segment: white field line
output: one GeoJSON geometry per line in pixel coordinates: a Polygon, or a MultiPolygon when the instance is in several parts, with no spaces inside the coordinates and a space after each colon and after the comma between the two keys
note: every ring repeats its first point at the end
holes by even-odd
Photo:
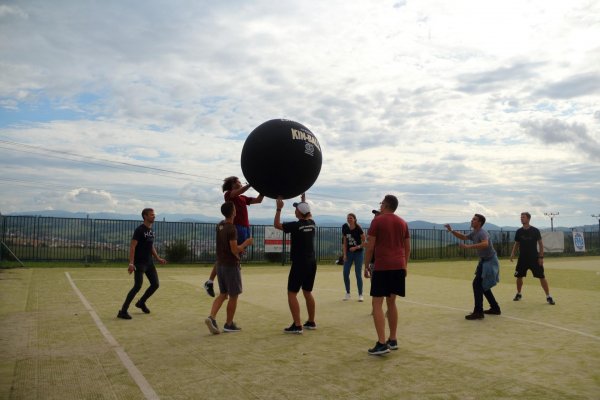
{"type": "Polygon", "coordinates": [[[144,395],[146,399],[152,400],[159,399],[159,397],[125,351],[108,330],[90,304],[75,284],[69,273],[65,272],[67,278],[73,289],[80,299],[86,309],[107,341],[117,354],[122,363],[138,386],[144,395]]]}
{"type": "MultiPolygon", "coordinates": [[[[534,324],[568,332],[577,334],[594,339],[600,340],[600,337],[595,335],[559,326],[544,322],[525,319],[506,315],[502,314],[503,315],[493,317],[501,317],[527,323],[534,324]]],[[[400,301],[417,305],[429,307],[440,308],[461,311],[465,312],[469,312],[469,310],[446,306],[441,305],[431,304],[408,300],[404,299],[400,299],[400,301]]]]}
{"type": "MultiPolygon", "coordinates": [[[[600,340],[600,336],[598,336],[584,332],[575,330],[544,322],[525,319],[523,318],[514,317],[502,314],[502,315],[493,317],[502,317],[513,320],[547,327],[579,335],[597,340],[600,340]]],[[[419,302],[405,299],[398,297],[399,301],[421,306],[451,310],[465,312],[469,312],[472,310],[469,310],[453,307],[442,305],[419,302]]],[[[335,292],[339,292],[339,289],[319,288],[318,291],[335,292]]],[[[259,285],[265,287],[280,288],[279,286],[264,284],[259,285]]],[[[365,299],[366,303],[370,300],[365,299]]]]}
{"type": "MultiPolygon", "coordinates": [[[[502,317],[513,320],[547,327],[591,338],[596,340],[600,340],[600,336],[598,336],[584,332],[575,330],[544,322],[509,316],[502,314],[503,315],[493,317],[502,317]]],[[[425,303],[403,299],[398,297],[400,301],[417,305],[435,308],[447,309],[464,312],[469,312],[470,310],[447,306],[434,304],[425,303]]],[[[318,288],[319,291],[335,292],[339,291],[338,289],[318,288]]],[[[265,284],[260,284],[260,286],[265,287],[280,288],[280,286],[265,284]]],[[[195,284],[184,281],[185,280],[171,279],[175,281],[186,283],[192,286],[196,286],[195,284]]],[[[92,280],[104,280],[102,279],[89,279],[92,280]]],[[[364,302],[369,302],[366,298],[364,302]]],[[[88,280],[86,279],[76,279],[79,280],[88,280]]],[[[201,285],[199,288],[202,289],[201,285]]]]}

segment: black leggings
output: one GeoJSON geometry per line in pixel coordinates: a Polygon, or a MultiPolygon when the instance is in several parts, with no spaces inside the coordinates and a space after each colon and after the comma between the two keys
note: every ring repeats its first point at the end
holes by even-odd
{"type": "Polygon", "coordinates": [[[134,272],[134,285],[127,295],[124,303],[122,307],[122,311],[127,311],[136,294],[140,291],[143,281],[143,275],[146,275],[150,284],[150,285],[146,290],[143,295],[139,300],[140,303],[144,304],[148,299],[159,287],[159,281],[157,271],[155,265],[151,265],[146,267],[144,272],[141,268],[137,268],[134,272]]]}

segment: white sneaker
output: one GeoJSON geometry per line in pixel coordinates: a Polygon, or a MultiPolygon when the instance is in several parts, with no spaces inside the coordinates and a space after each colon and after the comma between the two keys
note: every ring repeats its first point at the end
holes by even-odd
{"type": "Polygon", "coordinates": [[[359,295],[358,301],[361,302],[365,301],[364,300],[364,299],[363,295],[359,295]]]}
{"type": "Polygon", "coordinates": [[[346,301],[350,300],[351,296],[350,293],[346,293],[344,299],[342,300],[346,301]]]}

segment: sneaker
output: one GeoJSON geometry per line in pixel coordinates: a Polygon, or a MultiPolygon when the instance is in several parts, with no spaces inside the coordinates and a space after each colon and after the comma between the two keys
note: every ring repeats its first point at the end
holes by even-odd
{"type": "Polygon", "coordinates": [[[364,300],[364,299],[363,295],[359,295],[358,300],[359,302],[363,302],[364,300]]]}
{"type": "Polygon", "coordinates": [[[125,319],[129,320],[133,318],[129,315],[127,311],[119,310],[117,317],[118,318],[125,319]]]}
{"type": "Polygon", "coordinates": [[[215,294],[213,286],[213,282],[207,281],[204,284],[204,288],[209,296],[214,297],[215,297],[215,294]]]}
{"type": "Polygon", "coordinates": [[[219,334],[220,332],[217,323],[215,319],[209,316],[205,320],[205,322],[210,332],[214,334],[219,334]]]}
{"type": "Polygon", "coordinates": [[[316,330],[317,328],[316,323],[313,321],[307,321],[303,324],[303,328],[310,330],[316,330]]]}
{"type": "Polygon", "coordinates": [[[223,331],[226,332],[232,333],[233,332],[240,332],[241,330],[241,328],[236,325],[235,322],[230,323],[232,324],[225,324],[224,327],[223,331]]]}
{"type": "Polygon", "coordinates": [[[513,299],[513,301],[517,301],[521,300],[522,296],[521,293],[517,293],[513,299]]]}
{"type": "Polygon", "coordinates": [[[501,311],[500,308],[491,308],[482,312],[485,314],[496,315],[501,315],[501,311]]]}
{"type": "Polygon", "coordinates": [[[386,343],[389,349],[392,350],[398,350],[398,345],[397,340],[394,340],[388,339],[386,343]]]}
{"type": "Polygon", "coordinates": [[[555,302],[551,296],[548,296],[546,300],[548,304],[553,305],[555,305],[555,302]]]}
{"type": "Polygon", "coordinates": [[[141,303],[139,300],[137,303],[136,301],[135,307],[140,308],[144,313],[149,314],[150,312],[150,311],[145,304],[146,303],[141,303]]]}
{"type": "Polygon", "coordinates": [[[390,349],[387,344],[376,342],[375,346],[373,348],[369,349],[368,350],[368,354],[371,355],[380,355],[385,354],[390,352],[390,349]]]}
{"type": "Polygon", "coordinates": [[[350,293],[346,293],[344,299],[342,300],[346,301],[350,300],[351,296],[350,293]]]}
{"type": "Polygon", "coordinates": [[[465,319],[468,320],[477,320],[484,319],[484,317],[485,317],[483,312],[474,312],[470,314],[465,316],[465,319]]]}
{"type": "Polygon", "coordinates": [[[302,334],[303,332],[303,327],[301,326],[296,326],[293,322],[290,326],[290,327],[284,329],[284,333],[295,334],[302,334]]]}

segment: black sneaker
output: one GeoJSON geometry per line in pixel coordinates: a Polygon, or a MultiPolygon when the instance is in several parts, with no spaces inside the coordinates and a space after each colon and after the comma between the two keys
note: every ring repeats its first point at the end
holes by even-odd
{"type": "Polygon", "coordinates": [[[485,310],[483,312],[484,314],[495,315],[501,315],[501,310],[498,308],[489,308],[491,309],[485,310]]]}
{"type": "Polygon", "coordinates": [[[465,319],[468,320],[477,320],[484,319],[484,317],[485,317],[483,312],[474,312],[470,314],[465,316],[465,319]]]}
{"type": "Polygon", "coordinates": [[[548,296],[546,300],[548,304],[553,305],[555,305],[555,302],[551,296],[548,296]]]}
{"type": "Polygon", "coordinates": [[[150,311],[145,304],[146,303],[141,303],[139,300],[137,303],[136,301],[135,307],[140,308],[144,313],[149,314],[150,312],[150,311]]]}
{"type": "Polygon", "coordinates": [[[241,328],[236,325],[235,322],[230,323],[232,324],[225,324],[224,327],[223,331],[226,332],[232,333],[235,332],[240,332],[241,330],[241,328]]]}
{"type": "Polygon", "coordinates": [[[397,340],[394,340],[388,339],[386,343],[389,349],[392,350],[398,350],[398,345],[397,340]]]}
{"type": "Polygon", "coordinates": [[[376,342],[375,346],[373,348],[369,349],[368,350],[368,354],[371,355],[382,355],[390,352],[390,349],[387,344],[383,343],[376,342]]]}
{"type": "Polygon", "coordinates": [[[310,330],[316,330],[317,328],[317,326],[315,322],[313,321],[307,321],[303,324],[303,328],[310,330]]]}
{"type": "Polygon", "coordinates": [[[214,297],[215,297],[215,294],[213,286],[213,282],[206,281],[204,284],[204,288],[209,296],[214,297]]]}
{"type": "Polygon", "coordinates": [[[205,320],[205,322],[210,332],[214,334],[219,334],[220,332],[217,323],[215,319],[209,316],[205,320]]]}
{"type": "Polygon", "coordinates": [[[301,326],[296,326],[293,322],[290,326],[290,327],[284,329],[284,333],[295,334],[302,334],[303,332],[303,327],[301,326]]]}
{"type": "Polygon", "coordinates": [[[131,315],[129,315],[127,311],[119,310],[117,317],[118,318],[125,319],[129,320],[132,319],[131,315]]]}
{"type": "Polygon", "coordinates": [[[513,299],[513,301],[517,301],[521,300],[522,296],[521,293],[517,293],[513,299]]]}

